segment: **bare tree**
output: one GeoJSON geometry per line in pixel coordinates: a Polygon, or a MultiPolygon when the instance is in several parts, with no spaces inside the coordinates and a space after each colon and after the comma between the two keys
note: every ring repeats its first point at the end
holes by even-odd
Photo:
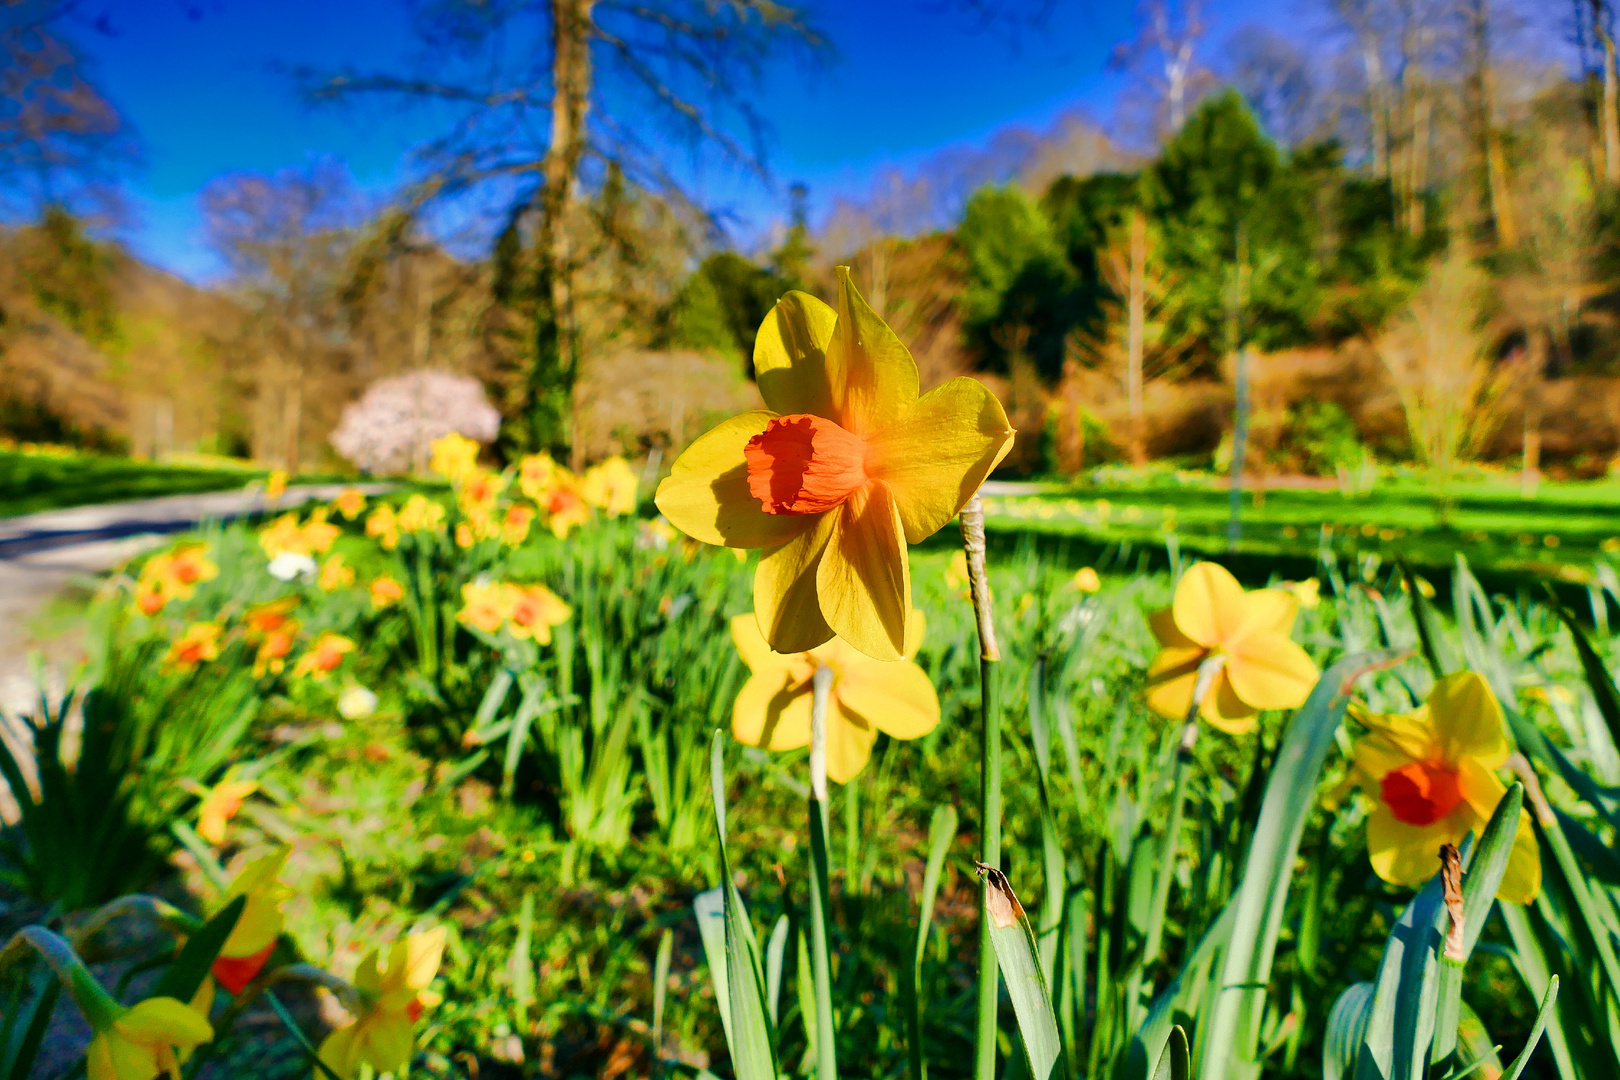
{"type": "Polygon", "coordinates": [[[57,3],[9,4],[0,26],[0,189],[13,204],[6,209],[32,216],[48,205],[71,202],[86,190],[113,179],[137,157],[129,125],[90,76],[75,42],[57,26],[67,5],[57,3]]]}
{"type": "Polygon", "coordinates": [[[1190,95],[1204,71],[1196,64],[1196,49],[1205,32],[1201,0],[1143,0],[1138,8],[1139,31],[1136,38],[1116,47],[1112,61],[1115,67],[1125,69],[1146,61],[1156,62],[1157,68],[1151,77],[1159,86],[1167,106],[1170,134],[1179,131],[1185,122],[1190,95]]]}
{"type": "Polygon", "coordinates": [[[317,161],[273,174],[232,174],[214,180],[202,192],[201,201],[207,238],[229,268],[248,319],[243,341],[254,357],[256,391],[260,410],[258,457],[276,459],[292,472],[302,465],[306,430],[307,384],[313,374],[329,378],[344,365],[346,345],[341,298],[356,222],[363,214],[348,173],[332,161],[317,161]]]}
{"type": "Polygon", "coordinates": [[[767,58],[787,49],[821,50],[824,42],[797,7],[774,0],[680,0],[654,5],[634,0],[526,0],[493,7],[475,0],[411,4],[425,59],[412,73],[300,73],[312,98],[327,101],[364,95],[431,102],[456,114],[452,127],[421,149],[424,182],[416,197],[422,201],[480,190],[507,205],[502,268],[515,277],[500,291],[528,306],[534,345],[521,406],[531,423],[529,443],[566,448],[580,356],[575,282],[586,261],[568,226],[578,216],[581,185],[599,187],[611,173],[627,184],[687,202],[686,194],[647,135],[655,127],[690,146],[712,146],[726,162],[764,177],[764,125],[749,97],[767,58]]]}

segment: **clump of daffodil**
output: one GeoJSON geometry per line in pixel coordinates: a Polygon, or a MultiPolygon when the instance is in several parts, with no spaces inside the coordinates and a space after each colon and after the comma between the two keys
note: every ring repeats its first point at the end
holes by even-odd
{"type": "Polygon", "coordinates": [[[239,897],[246,897],[243,909],[212,967],[211,974],[218,984],[234,995],[239,994],[263,970],[285,925],[280,906],[292,891],[277,880],[291,849],[284,847],[250,861],[234,878],[219,902],[218,908],[223,908],[239,897]]]}
{"type": "MultiPolygon", "coordinates": [[[[1471,832],[1481,832],[1507,789],[1497,774],[1511,755],[1501,707],[1484,679],[1474,672],[1459,672],[1438,680],[1421,709],[1405,715],[1358,714],[1356,718],[1367,730],[1354,747],[1354,778],[1374,805],[1366,826],[1370,863],[1381,878],[1394,884],[1420,885],[1435,874],[1437,852],[1442,843],[1457,845],[1471,832]]],[[[1505,901],[1527,904],[1538,894],[1542,877],[1539,851],[1528,812],[1522,811],[1517,833],[1497,895],[1505,901]]]]}
{"type": "Polygon", "coordinates": [[[768,408],[732,418],[699,438],[678,458],[657,492],[656,503],[667,520],[696,540],[729,547],[765,549],[755,576],[755,615],[770,647],[789,654],[811,650],[838,635],[857,650],[882,661],[903,656],[911,592],[907,545],[920,542],[952,520],[1010,448],[1014,436],[999,402],[983,385],[969,378],[955,378],[920,398],[918,370],[906,347],[856,292],[846,268],[840,268],[837,309],[801,292],[790,292],[778,302],[759,329],[754,356],[757,383],[768,408]]]}
{"type": "Polygon", "coordinates": [[[321,566],[317,579],[318,588],[328,592],[353,586],[355,576],[353,568],[348,566],[342,553],[335,553],[327,557],[321,566]]]}
{"type": "Polygon", "coordinates": [[[566,539],[573,529],[590,521],[591,509],[582,492],[580,479],[564,466],[558,465],[547,453],[527,456],[519,465],[519,481],[522,492],[531,499],[545,516],[547,526],[558,539],[566,539]]]}
{"type": "Polygon", "coordinates": [[[521,585],[497,582],[472,582],[462,586],[463,606],[457,617],[464,624],[489,634],[497,634],[503,627],[517,639],[532,639],[540,645],[551,644],[552,628],[568,620],[572,614],[570,606],[544,585],[521,585]]]}
{"type": "Polygon", "coordinates": [[[218,576],[218,565],[208,558],[202,546],[188,545],[155,556],[147,562],[137,583],[135,593],[136,605],[143,614],[152,615],[162,610],[170,600],[192,598],[197,584],[214,579],[218,576]]]}
{"type": "Polygon", "coordinates": [[[845,784],[864,768],[879,730],[897,739],[914,739],[930,733],[940,721],[940,705],[929,676],[909,658],[922,641],[922,614],[913,611],[908,622],[907,659],[889,662],[876,660],[837,638],[804,652],[784,655],[770,649],[752,615],[740,615],[730,621],[733,640],[751,675],[734,701],[733,734],[742,743],[780,751],[807,746],[811,737],[813,678],[818,667],[831,668],[832,678],[827,714],[826,757],[828,778],[845,784]]]}
{"type": "Polygon", "coordinates": [[[377,539],[385,550],[393,550],[398,546],[399,532],[398,516],[390,504],[381,504],[367,517],[365,529],[368,536],[377,539]]]}
{"type": "Polygon", "coordinates": [[[1177,586],[1172,607],[1153,614],[1149,623],[1162,649],[1149,666],[1147,703],[1156,713],[1179,720],[1188,717],[1199,667],[1207,658],[1218,656],[1224,661],[1202,702],[1200,713],[1211,725],[1234,735],[1252,730],[1258,710],[1295,708],[1304,703],[1320,676],[1316,665],[1290,636],[1299,605],[1291,593],[1277,589],[1245,591],[1226,569],[1205,561],[1188,569],[1177,586]]]}
{"type": "Polygon", "coordinates": [[[297,555],[309,557],[327,552],[341,531],[338,526],[331,524],[327,519],[326,509],[322,508],[313,512],[307,522],[301,523],[296,513],[286,513],[259,532],[259,541],[266,558],[273,559],[285,555],[297,555]]]}
{"type": "Polygon", "coordinates": [[[435,532],[442,528],[445,520],[445,509],[443,505],[420,494],[414,494],[408,498],[395,517],[395,524],[398,532],[405,533],[435,532]]]}
{"type": "Polygon", "coordinates": [[[354,1022],[332,1032],[320,1046],[319,1059],[336,1074],[347,1079],[358,1076],[364,1064],[379,1073],[399,1073],[408,1065],[414,1050],[414,1024],[425,1009],[440,1003],[440,996],[428,990],[437,972],[444,948],[445,930],[439,927],[425,933],[409,935],[393,944],[385,968],[378,951],[373,950],[360,963],[353,983],[364,1005],[354,1022]]]}
{"type": "Polygon", "coordinates": [[[636,509],[639,484],[636,474],[623,457],[615,455],[586,470],[580,482],[580,494],[587,503],[601,510],[611,519],[634,513],[636,509]]]}

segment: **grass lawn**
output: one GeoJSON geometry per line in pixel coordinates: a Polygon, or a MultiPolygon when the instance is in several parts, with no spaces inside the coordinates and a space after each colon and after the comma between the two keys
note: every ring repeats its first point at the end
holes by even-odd
{"type": "Polygon", "coordinates": [[[262,474],[262,469],[161,464],[124,458],[77,454],[0,451],[0,518],[75,506],[235,488],[262,474]]]}
{"type": "Polygon", "coordinates": [[[1123,544],[1162,560],[1169,536],[1186,554],[1223,556],[1223,561],[1257,564],[1287,575],[1306,575],[1324,547],[1351,563],[1373,554],[1385,563],[1400,557],[1430,575],[1446,576],[1460,552],[1474,568],[1500,580],[1585,582],[1593,579],[1593,564],[1620,551],[1620,482],[1543,482],[1536,498],[1524,499],[1514,478],[1485,474],[1455,484],[1449,520],[1442,523],[1433,494],[1420,477],[1396,477],[1382,482],[1371,494],[1347,497],[1337,491],[1286,489],[1243,493],[1241,538],[1234,558],[1227,558],[1231,495],[1206,477],[1049,488],[1036,495],[986,497],[987,517],[1008,544],[1016,535],[1032,535],[1043,547],[1067,545],[1082,562],[1099,556],[1098,549],[1123,544]]]}

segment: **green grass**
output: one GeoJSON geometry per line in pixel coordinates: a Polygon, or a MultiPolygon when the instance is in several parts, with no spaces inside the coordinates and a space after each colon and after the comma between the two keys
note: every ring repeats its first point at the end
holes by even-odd
{"type": "MultiPolygon", "coordinates": [[[[1620,546],[1620,482],[1544,482],[1536,499],[1522,498],[1515,479],[1484,476],[1454,485],[1449,519],[1442,521],[1434,496],[1421,479],[1400,477],[1384,482],[1370,495],[1348,497],[1336,491],[1291,489],[1244,493],[1238,556],[1263,560],[1283,574],[1307,573],[1325,547],[1351,561],[1372,553],[1385,562],[1400,557],[1422,570],[1447,573],[1458,554],[1497,580],[1551,578],[1580,583],[1589,579],[1592,564],[1620,546]]],[[[1226,555],[1231,495],[1198,476],[1185,482],[1127,483],[1046,489],[1041,495],[987,497],[987,514],[996,530],[1067,539],[1079,547],[1125,542],[1160,549],[1170,533],[1188,553],[1226,555]]]]}
{"type": "Polygon", "coordinates": [[[235,488],[262,474],[259,469],[165,465],[125,458],[90,455],[0,451],[0,518],[70,507],[235,488]]]}

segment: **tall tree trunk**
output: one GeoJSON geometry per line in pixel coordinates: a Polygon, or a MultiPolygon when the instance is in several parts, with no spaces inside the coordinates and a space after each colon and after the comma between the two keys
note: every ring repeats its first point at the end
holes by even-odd
{"type": "Polygon", "coordinates": [[[567,219],[574,199],[578,170],[585,151],[586,121],[593,78],[590,55],[594,0],[551,0],[553,93],[550,140],[542,166],[538,231],[539,265],[537,288],[539,305],[534,360],[528,387],[531,435],[538,448],[558,453],[571,451],[574,385],[577,378],[577,337],[572,308],[573,254],[567,219]]]}
{"type": "Polygon", "coordinates": [[[1613,37],[1605,23],[1606,0],[1592,0],[1592,14],[1594,30],[1601,46],[1603,58],[1603,95],[1600,119],[1604,158],[1604,179],[1611,184],[1620,183],[1620,102],[1616,102],[1620,91],[1617,81],[1616,48],[1613,37]]]}
{"type": "Polygon", "coordinates": [[[1469,17],[1471,65],[1473,69],[1471,83],[1475,98],[1473,105],[1478,126],[1486,201],[1498,247],[1514,249],[1519,241],[1512,206],[1506,161],[1494,122],[1494,80],[1491,64],[1489,0],[1471,0],[1468,12],[1469,17]]]}
{"type": "Polygon", "coordinates": [[[1147,256],[1147,237],[1145,214],[1139,209],[1132,211],[1129,242],[1128,329],[1128,355],[1127,392],[1131,426],[1130,453],[1132,461],[1139,464],[1145,459],[1144,359],[1145,339],[1145,264],[1147,256]]]}
{"type": "Polygon", "coordinates": [[[289,475],[296,475],[300,469],[301,457],[301,441],[303,376],[302,365],[298,363],[289,363],[286,368],[286,378],[283,399],[284,466],[289,475]]]}

